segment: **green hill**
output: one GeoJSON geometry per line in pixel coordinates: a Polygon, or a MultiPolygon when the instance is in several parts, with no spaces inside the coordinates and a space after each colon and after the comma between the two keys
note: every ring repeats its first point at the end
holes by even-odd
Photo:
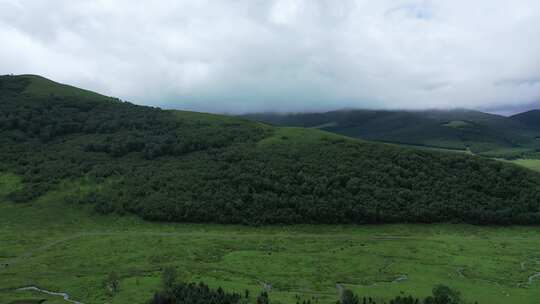
{"type": "MultiPolygon", "coordinates": [[[[303,128],[280,128],[238,118],[192,112],[170,111],[135,105],[101,95],[52,82],[38,76],[0,76],[0,169],[8,181],[17,181],[17,187],[1,186],[0,195],[14,203],[33,202],[52,190],[64,190],[61,200],[73,204],[91,204],[100,213],[135,213],[146,219],[165,221],[234,223],[245,224],[287,223],[364,223],[461,221],[473,223],[540,223],[540,175],[513,165],[461,154],[417,150],[352,139],[323,131],[303,128]]],[[[448,130],[468,128],[472,120],[444,121],[448,130]]],[[[397,124],[401,121],[389,116],[387,122],[397,124]]]]}
{"type": "Polygon", "coordinates": [[[279,126],[297,126],[320,129],[348,136],[370,140],[402,144],[461,150],[469,150],[475,153],[492,153],[500,151],[512,152],[519,151],[534,150],[540,146],[536,139],[540,134],[540,128],[525,124],[518,120],[497,115],[467,110],[439,111],[394,111],[372,110],[344,110],[322,113],[278,114],[269,113],[249,114],[243,117],[257,120],[279,126]]]}
{"type": "Polygon", "coordinates": [[[512,119],[521,123],[527,126],[535,128],[540,129],[540,110],[532,110],[530,111],[529,111],[518,114],[511,116],[511,120],[512,119]]]}

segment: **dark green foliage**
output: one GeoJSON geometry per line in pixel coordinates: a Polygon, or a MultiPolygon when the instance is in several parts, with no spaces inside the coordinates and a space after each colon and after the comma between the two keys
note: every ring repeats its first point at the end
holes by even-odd
{"type": "Polygon", "coordinates": [[[340,304],[359,304],[359,300],[358,296],[354,294],[351,290],[345,289],[342,294],[341,297],[340,304]]]}
{"type": "Polygon", "coordinates": [[[540,110],[532,110],[530,111],[529,111],[511,116],[512,119],[520,122],[525,125],[536,128],[540,128],[540,110]]]}
{"type": "Polygon", "coordinates": [[[459,291],[444,285],[436,285],[433,289],[432,295],[422,299],[415,297],[411,295],[407,296],[397,296],[389,301],[388,302],[379,300],[375,300],[370,297],[363,297],[362,300],[350,290],[344,290],[340,300],[337,304],[466,304],[466,302],[462,299],[459,291]]]}
{"type": "MultiPolygon", "coordinates": [[[[202,282],[198,284],[177,283],[170,287],[155,293],[149,304],[174,304],[178,303],[187,304],[220,304],[253,303],[248,300],[248,297],[242,298],[240,294],[234,293],[228,293],[219,288],[214,291],[202,282]]],[[[347,289],[344,290],[337,304],[467,304],[462,298],[459,291],[443,285],[436,285],[433,290],[433,294],[423,299],[418,298],[411,295],[407,296],[397,296],[388,301],[380,300],[376,300],[370,297],[360,297],[347,289]]],[[[254,302],[257,304],[271,304],[270,298],[268,292],[261,292],[254,302]]],[[[311,303],[310,299],[301,303],[307,304],[311,303]]]]}
{"type": "Polygon", "coordinates": [[[167,290],[171,289],[175,285],[177,278],[177,273],[176,269],[171,267],[168,267],[163,270],[162,279],[164,289],[167,290]]]}
{"type": "Polygon", "coordinates": [[[462,304],[463,300],[461,299],[461,295],[459,291],[444,285],[436,285],[432,292],[433,296],[429,298],[429,303],[440,304],[462,304]]]}
{"type": "Polygon", "coordinates": [[[108,276],[106,281],[105,284],[111,294],[113,295],[119,292],[120,290],[120,279],[116,272],[111,272],[108,276]]]}
{"type": "Polygon", "coordinates": [[[314,130],[301,130],[299,134],[276,129],[242,119],[188,112],[170,111],[138,106],[95,94],[54,94],[54,87],[48,90],[48,95],[36,95],[26,88],[34,79],[21,76],[5,76],[0,79],[0,169],[23,177],[24,188],[9,195],[13,202],[31,201],[53,188],[61,181],[85,178],[97,186],[66,199],[72,203],[93,204],[99,213],[131,212],[151,220],[169,221],[230,223],[255,225],[277,223],[353,223],[432,222],[459,221],[482,224],[540,224],[540,179],[538,174],[508,164],[460,154],[449,154],[407,149],[334,137],[314,130]]]}
{"type": "Polygon", "coordinates": [[[241,296],[236,293],[228,293],[219,288],[217,290],[213,290],[203,283],[196,284],[192,283],[188,284],[184,283],[177,283],[169,289],[161,292],[156,292],[153,298],[150,302],[150,304],[232,304],[239,303],[241,296]]]}
{"type": "MultiPolygon", "coordinates": [[[[391,300],[390,300],[389,304],[420,304],[423,302],[418,299],[419,298],[415,298],[412,296],[397,296],[397,297],[391,300]]],[[[425,304],[430,303],[425,300],[424,301],[425,304]]]]}
{"type": "Polygon", "coordinates": [[[256,304],[270,304],[268,293],[265,290],[264,292],[260,292],[262,293],[257,297],[256,304]]]}

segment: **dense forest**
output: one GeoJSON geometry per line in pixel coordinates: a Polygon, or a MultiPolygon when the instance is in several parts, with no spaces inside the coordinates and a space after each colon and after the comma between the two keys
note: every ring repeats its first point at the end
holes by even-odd
{"type": "Polygon", "coordinates": [[[15,203],[30,202],[67,182],[76,183],[64,200],[73,204],[92,204],[99,213],[135,213],[146,219],[164,221],[229,223],[254,225],[280,223],[347,223],[440,222],[455,221],[482,224],[540,224],[540,176],[533,172],[500,162],[462,154],[422,151],[351,139],[316,130],[297,128],[278,128],[239,118],[182,111],[169,111],[137,105],[56,83],[37,76],[1,76],[0,85],[0,170],[21,176],[24,186],[9,193],[7,199],[15,203]]]}
{"type": "Polygon", "coordinates": [[[516,121],[518,121],[524,125],[534,128],[540,129],[540,110],[532,110],[514,115],[510,117],[516,121]]]}

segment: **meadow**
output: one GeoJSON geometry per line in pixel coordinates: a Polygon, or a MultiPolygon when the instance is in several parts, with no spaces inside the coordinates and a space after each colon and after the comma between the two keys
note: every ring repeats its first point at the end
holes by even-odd
{"type": "Polygon", "coordinates": [[[304,225],[255,227],[199,224],[179,224],[147,222],[131,216],[97,215],[90,206],[60,203],[65,192],[53,191],[30,204],[15,204],[1,201],[2,194],[9,188],[17,187],[18,181],[14,176],[2,175],[0,179],[0,283],[0,303],[37,303],[30,300],[48,299],[47,303],[67,303],[61,297],[45,295],[30,291],[15,291],[19,287],[35,286],[52,291],[67,292],[75,300],[85,303],[145,303],[159,286],[161,272],[164,267],[175,267],[183,281],[203,281],[214,287],[220,286],[227,290],[241,292],[248,289],[253,296],[265,288],[269,289],[272,303],[296,303],[298,297],[321,303],[336,303],[339,288],[349,288],[363,295],[380,298],[412,293],[418,296],[428,295],[434,284],[443,283],[461,290],[466,299],[491,304],[503,303],[534,304],[540,297],[540,258],[540,227],[484,227],[456,224],[421,225],[416,224],[353,226],[304,225]],[[120,276],[120,291],[113,296],[104,283],[112,271],[120,276]]]}
{"type": "Polygon", "coordinates": [[[522,166],[538,172],[540,172],[540,159],[518,159],[511,161],[511,162],[520,166],[522,166]]]}

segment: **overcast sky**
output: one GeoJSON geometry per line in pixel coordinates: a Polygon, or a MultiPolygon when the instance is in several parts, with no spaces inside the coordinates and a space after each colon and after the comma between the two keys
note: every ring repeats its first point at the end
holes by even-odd
{"type": "Polygon", "coordinates": [[[52,0],[46,1],[0,0],[0,74],[32,73],[141,104],[216,112],[278,111],[314,111],[344,108],[444,108],[463,107],[502,111],[527,107],[540,101],[540,0],[446,0],[430,1],[276,0],[182,1],[176,0],[140,1],[129,0],[99,1],[52,0]]]}

